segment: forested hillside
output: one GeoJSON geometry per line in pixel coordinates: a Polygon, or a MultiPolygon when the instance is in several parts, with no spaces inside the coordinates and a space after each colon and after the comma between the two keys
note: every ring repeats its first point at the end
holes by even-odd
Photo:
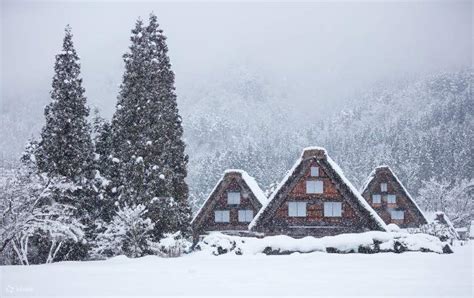
{"type": "MultiPolygon", "coordinates": [[[[455,197],[462,200],[451,214],[464,210],[459,219],[464,224],[472,214],[473,165],[474,105],[472,94],[472,70],[434,74],[430,76],[382,82],[367,90],[354,95],[329,109],[325,106],[308,108],[296,103],[295,97],[301,96],[297,87],[245,69],[231,71],[200,88],[185,87],[178,90],[179,107],[182,112],[185,137],[189,158],[188,181],[190,188],[190,198],[195,210],[206,197],[226,168],[241,168],[249,172],[268,191],[281,179],[299,155],[303,147],[315,145],[326,147],[332,157],[337,161],[354,184],[359,187],[374,167],[383,164],[391,166],[415,198],[428,209],[447,209],[441,201],[455,197]],[[441,204],[432,199],[436,194],[441,204]]],[[[42,101],[37,99],[28,105],[4,106],[2,117],[2,135],[3,167],[9,167],[15,163],[16,154],[11,153],[36,132],[42,123],[42,101]],[[18,122],[22,115],[27,117],[18,122]]],[[[20,102],[30,100],[25,98],[19,98],[20,102]]]]}
{"type": "Polygon", "coordinates": [[[412,194],[428,210],[444,210],[458,223],[465,224],[472,216],[473,162],[474,106],[472,95],[472,72],[466,71],[436,74],[432,76],[381,84],[366,92],[353,96],[341,111],[329,110],[326,117],[317,115],[311,118],[312,111],[300,107],[276,105],[272,102],[291,102],[291,96],[287,93],[275,94],[274,89],[268,88],[262,79],[254,78],[227,90],[221,94],[207,94],[207,105],[203,107],[197,104],[195,110],[183,105],[185,130],[190,158],[189,181],[194,208],[200,205],[226,168],[241,168],[248,171],[268,191],[284,176],[304,147],[312,145],[324,146],[358,188],[375,166],[386,164],[393,168],[412,194]],[[436,193],[446,193],[435,202],[432,191],[436,193]],[[461,200],[452,206],[443,200],[461,200]],[[290,100],[279,100],[285,97],[290,100]]]}

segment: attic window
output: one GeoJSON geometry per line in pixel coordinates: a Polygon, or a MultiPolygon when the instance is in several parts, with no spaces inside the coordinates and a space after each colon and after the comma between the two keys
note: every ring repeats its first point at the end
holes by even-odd
{"type": "Polygon", "coordinates": [[[215,213],[215,222],[218,223],[228,223],[230,219],[230,214],[229,210],[216,210],[215,213]]]}
{"type": "Polygon", "coordinates": [[[306,193],[311,194],[319,194],[323,193],[323,181],[322,181],[308,180],[310,181],[306,181],[306,193]]]}
{"type": "Polygon", "coordinates": [[[228,192],[227,195],[227,201],[229,205],[236,205],[240,204],[240,192],[228,192]]]}
{"type": "Polygon", "coordinates": [[[312,166],[311,169],[311,176],[314,177],[318,177],[319,175],[319,167],[315,166],[312,166]]]}
{"type": "Polygon", "coordinates": [[[392,194],[391,195],[387,195],[387,203],[390,204],[396,204],[396,196],[392,194]]]}
{"type": "Polygon", "coordinates": [[[288,202],[288,216],[293,217],[306,217],[306,210],[307,202],[288,202]]]}
{"type": "Polygon", "coordinates": [[[403,220],[404,218],[404,211],[401,211],[393,210],[389,213],[391,213],[391,218],[394,220],[403,220]]]}
{"type": "Polygon", "coordinates": [[[324,205],[324,216],[327,217],[341,217],[342,215],[342,203],[340,202],[325,202],[324,205]]]}
{"type": "Polygon", "coordinates": [[[375,204],[381,204],[381,195],[379,194],[375,194],[373,195],[372,196],[372,203],[375,204]]]}
{"type": "Polygon", "coordinates": [[[381,183],[380,186],[381,192],[387,192],[387,183],[381,183]]]}
{"type": "Polygon", "coordinates": [[[238,213],[238,221],[241,222],[251,222],[253,218],[253,210],[239,210],[238,213]]]}

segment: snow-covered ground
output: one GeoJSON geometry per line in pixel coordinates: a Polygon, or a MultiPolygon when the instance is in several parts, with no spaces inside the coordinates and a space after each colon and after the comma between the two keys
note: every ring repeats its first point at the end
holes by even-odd
{"type": "Polygon", "coordinates": [[[0,267],[1,296],[22,296],[26,295],[45,296],[138,295],[190,295],[213,296],[237,295],[320,295],[379,296],[383,295],[408,296],[460,296],[473,297],[473,250],[472,243],[461,247],[456,247],[455,254],[444,254],[413,252],[398,254],[393,253],[365,254],[331,254],[318,252],[306,254],[296,254],[279,256],[253,255],[236,256],[230,255],[212,256],[204,252],[196,253],[179,258],[163,258],[150,256],[137,259],[129,259],[120,256],[106,261],[84,262],[67,262],[33,266],[10,266],[0,267]]]}

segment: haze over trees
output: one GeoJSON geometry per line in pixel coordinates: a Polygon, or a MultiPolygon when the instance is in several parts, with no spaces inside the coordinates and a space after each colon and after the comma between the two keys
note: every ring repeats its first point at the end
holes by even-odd
{"type": "MultiPolygon", "coordinates": [[[[0,231],[2,249],[10,249],[9,253],[21,263],[37,263],[88,258],[93,251],[95,257],[122,253],[132,256],[153,253],[160,239],[177,231],[188,234],[191,212],[199,207],[226,168],[242,168],[255,178],[268,195],[291,166],[304,147],[314,145],[325,147],[353,183],[360,186],[374,167],[387,163],[394,171],[424,210],[445,212],[455,225],[464,226],[473,218],[473,165],[474,106],[472,95],[472,69],[433,73],[404,79],[387,80],[349,96],[343,101],[344,110],[323,106],[318,113],[292,103],[298,85],[282,80],[272,80],[264,73],[244,66],[216,76],[212,83],[187,93],[188,97],[178,99],[165,36],[159,26],[155,15],[151,15],[148,24],[138,19],[130,37],[131,46],[123,57],[125,66],[114,115],[109,122],[98,113],[91,117],[80,74],[80,61],[72,42],[72,32],[67,28],[62,51],[56,56],[51,101],[45,109],[45,122],[39,139],[30,141],[21,159],[2,154],[2,170],[5,174],[1,186],[1,209],[5,214],[0,231]],[[98,244],[111,240],[117,245],[106,250],[98,244]],[[125,223],[138,229],[120,229],[125,223]],[[48,228],[53,221],[56,229],[48,228]],[[45,211],[49,216],[39,216],[45,211]]],[[[12,134],[25,141],[40,123],[42,101],[36,101],[38,108],[30,111],[22,107],[15,110],[25,120],[19,124],[14,115],[2,116],[2,143],[12,134]]]]}

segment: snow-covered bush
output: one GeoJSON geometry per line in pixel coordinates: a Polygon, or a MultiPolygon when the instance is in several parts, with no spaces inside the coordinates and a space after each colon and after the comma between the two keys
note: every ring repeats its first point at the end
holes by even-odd
{"type": "Polygon", "coordinates": [[[141,204],[131,207],[127,206],[118,209],[111,222],[100,227],[102,230],[98,235],[94,244],[93,252],[93,256],[97,258],[109,257],[123,254],[130,257],[138,257],[143,256],[146,252],[150,251],[150,245],[153,243],[152,238],[152,232],[154,225],[148,217],[146,217],[147,209],[141,204]]]}
{"type": "Polygon", "coordinates": [[[75,208],[67,204],[57,203],[53,198],[67,198],[76,186],[63,177],[57,177],[51,178],[44,174],[39,174],[33,169],[24,164],[19,170],[6,189],[2,193],[0,204],[1,221],[0,228],[0,253],[6,251],[10,248],[14,251],[20,264],[29,265],[32,258],[35,263],[49,263],[53,262],[64,243],[82,241],[84,236],[83,225],[73,216],[75,208]],[[47,248],[43,249],[34,246],[33,240],[43,246],[47,243],[47,248]]]}
{"type": "Polygon", "coordinates": [[[401,229],[400,228],[398,225],[391,223],[387,225],[387,230],[390,232],[400,232],[401,229]]]}
{"type": "Polygon", "coordinates": [[[169,257],[178,257],[185,253],[187,253],[191,250],[192,243],[184,237],[180,231],[174,233],[169,233],[165,234],[163,238],[156,244],[152,243],[151,242],[151,246],[156,253],[162,256],[169,257]]]}
{"type": "Polygon", "coordinates": [[[220,255],[230,253],[238,255],[247,254],[255,254],[262,253],[270,255],[275,254],[290,254],[295,252],[304,253],[316,252],[339,253],[368,253],[391,252],[401,253],[407,251],[420,251],[425,252],[448,253],[452,252],[451,247],[445,243],[441,242],[437,237],[425,234],[413,234],[405,233],[372,231],[363,233],[344,234],[320,238],[310,237],[306,237],[298,239],[283,235],[260,238],[231,236],[222,234],[217,232],[207,235],[196,245],[196,249],[208,253],[215,255],[220,255]]]}
{"type": "Polygon", "coordinates": [[[424,225],[417,229],[413,229],[409,232],[423,233],[431,235],[439,238],[443,242],[447,242],[451,244],[459,238],[455,229],[453,225],[447,216],[442,212],[439,211],[434,214],[435,217],[432,222],[424,225]]]}

